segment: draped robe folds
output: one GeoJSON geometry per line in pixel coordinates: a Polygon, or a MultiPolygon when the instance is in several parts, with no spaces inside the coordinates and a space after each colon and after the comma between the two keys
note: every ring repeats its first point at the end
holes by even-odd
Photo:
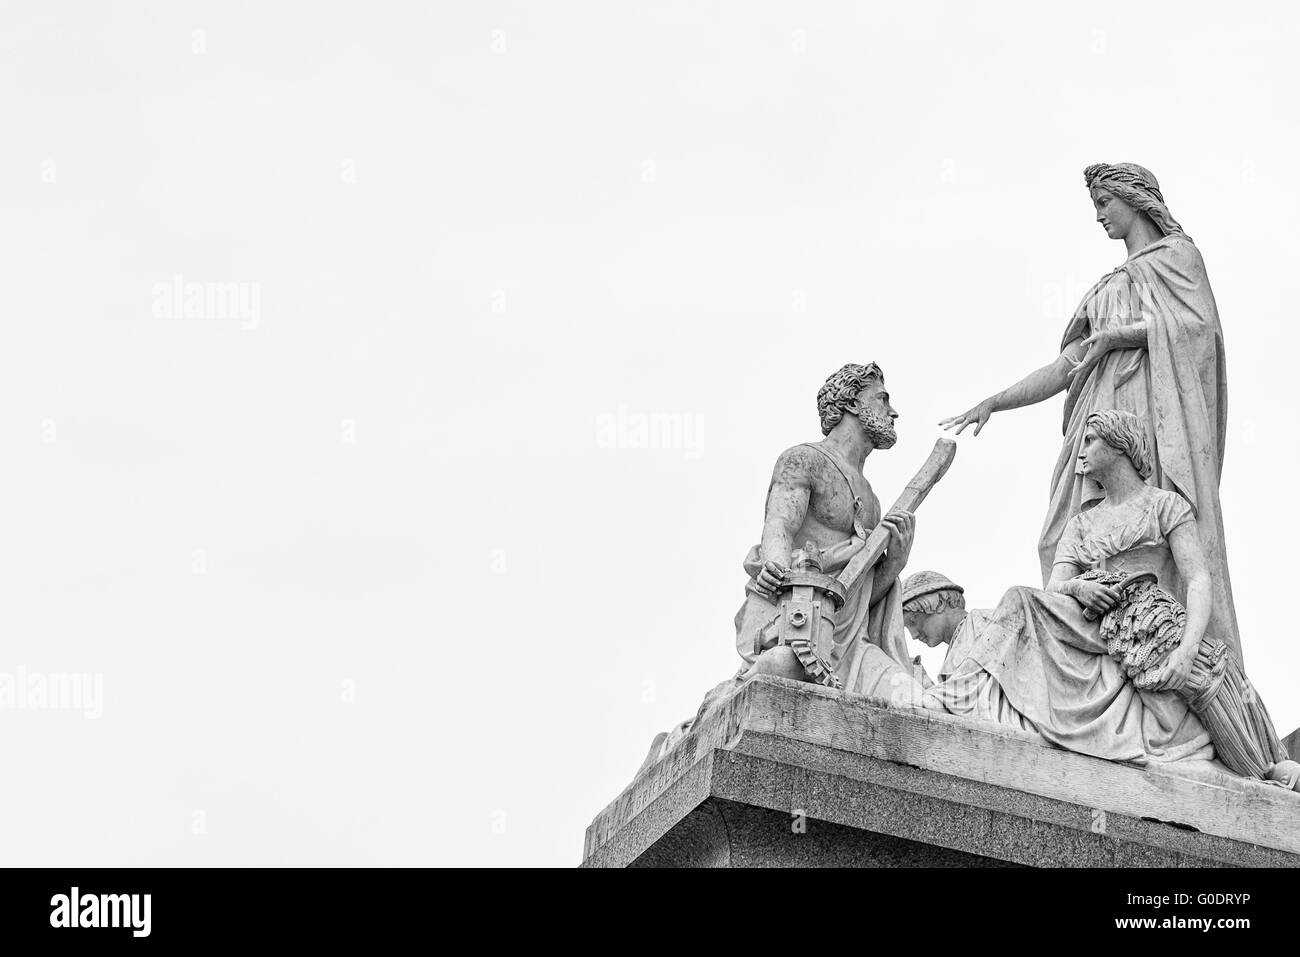
{"type": "MultiPolygon", "coordinates": [[[[1093,481],[1077,472],[1087,416],[1096,410],[1117,409],[1134,413],[1145,423],[1152,445],[1153,471],[1148,484],[1180,493],[1193,507],[1213,589],[1210,633],[1222,639],[1241,662],[1241,648],[1227,564],[1218,487],[1224,458],[1227,405],[1226,374],[1222,329],[1201,254],[1184,235],[1171,234],[1143,248],[1098,282],[1084,298],[1064,334],[1061,348],[1098,331],[1146,321],[1148,325],[1146,349],[1117,349],[1106,354],[1084,381],[1073,381],[1066,396],[1063,426],[1064,442],[1053,476],[1050,503],[1039,544],[1044,586],[1050,578],[1056,546],[1070,517],[1102,500],[1105,492],[1093,481]]],[[[1177,574],[1160,584],[1185,603],[1186,585],[1177,574]]]]}
{"type": "Polygon", "coordinates": [[[924,706],[1035,732],[1059,747],[1109,760],[1143,763],[1212,758],[1214,753],[1209,733],[1183,700],[1173,692],[1143,692],[1136,689],[1119,664],[1109,656],[1097,622],[1087,620],[1074,598],[1027,587],[1010,588],[994,611],[972,610],[957,631],[940,675],[942,681],[924,691],[924,706]]]}

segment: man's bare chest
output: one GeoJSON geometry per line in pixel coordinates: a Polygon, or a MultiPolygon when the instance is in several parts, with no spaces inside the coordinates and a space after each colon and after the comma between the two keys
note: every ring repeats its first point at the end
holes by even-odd
{"type": "Polygon", "coordinates": [[[818,523],[841,532],[852,533],[855,516],[868,531],[878,523],[880,518],[878,501],[869,482],[861,475],[844,475],[830,461],[818,464],[812,477],[809,507],[809,513],[818,523]]]}

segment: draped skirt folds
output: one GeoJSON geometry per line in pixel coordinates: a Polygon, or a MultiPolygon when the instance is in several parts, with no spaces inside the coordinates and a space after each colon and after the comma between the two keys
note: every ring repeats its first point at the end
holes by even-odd
{"type": "Polygon", "coordinates": [[[1210,734],[1188,704],[1175,693],[1138,691],[1118,663],[1109,656],[1097,622],[1087,620],[1075,599],[1026,586],[1011,588],[973,637],[968,651],[945,680],[924,693],[927,706],[988,719],[1038,733],[1048,741],[1070,750],[1110,760],[1141,763],[1213,758],[1210,734]]]}

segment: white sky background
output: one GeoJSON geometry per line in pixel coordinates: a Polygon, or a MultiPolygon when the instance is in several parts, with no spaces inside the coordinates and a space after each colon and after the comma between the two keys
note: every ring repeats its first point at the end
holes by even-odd
{"type": "MultiPolygon", "coordinates": [[[[937,423],[1050,360],[1080,295],[1125,256],[1094,221],[1081,170],[1091,162],[1137,161],[1157,173],[1173,214],[1202,249],[1223,319],[1231,400],[1222,500],[1246,665],[1284,735],[1300,724],[1300,660],[1286,599],[1295,589],[1294,302],[1297,257],[1296,8],[1181,4],[888,5],[728,2],[634,4],[6,4],[0,22],[5,340],[0,426],[9,448],[0,505],[0,672],[102,674],[102,718],[70,710],[0,709],[6,769],[0,840],[8,864],[578,864],[585,825],[629,782],[655,733],[692,714],[705,691],[737,668],[732,624],[775,455],[819,435],[814,393],[844,361],[879,361],[900,413],[898,446],[868,458],[867,473],[886,507],[930,451],[937,423]],[[259,296],[255,318],[158,316],[155,286],[239,282],[259,296]],[[636,415],[676,415],[668,447],[637,449],[636,415]]],[[[1060,438],[1061,399],[994,418],[978,440],[963,435],[954,467],[920,511],[912,568],[935,567],[965,583],[971,604],[990,607],[1010,584],[1040,584],[1035,547],[1060,438]]]]}

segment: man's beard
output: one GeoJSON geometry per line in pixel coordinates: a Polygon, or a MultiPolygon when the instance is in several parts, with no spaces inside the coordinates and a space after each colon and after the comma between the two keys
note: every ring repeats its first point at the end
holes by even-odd
{"type": "Polygon", "coordinates": [[[864,410],[858,413],[858,418],[868,439],[875,449],[889,449],[897,442],[897,436],[892,418],[869,410],[864,410]]]}

